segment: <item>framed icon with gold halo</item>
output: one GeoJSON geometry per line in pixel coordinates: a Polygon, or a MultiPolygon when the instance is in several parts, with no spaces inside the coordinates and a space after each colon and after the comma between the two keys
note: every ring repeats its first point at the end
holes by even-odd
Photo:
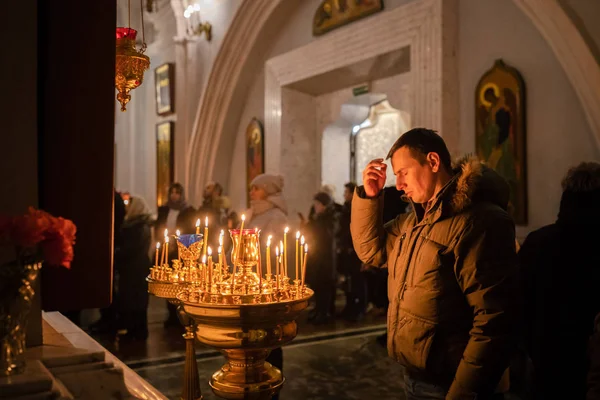
{"type": "MultiPolygon", "coordinates": [[[[246,158],[247,180],[247,188],[249,188],[250,182],[257,176],[264,173],[264,133],[262,124],[258,119],[253,118],[247,127],[246,132],[246,158]]],[[[248,199],[248,207],[249,205],[249,197],[248,199]]]]}
{"type": "Polygon", "coordinates": [[[157,206],[159,207],[166,204],[168,200],[168,189],[174,178],[174,123],[170,121],[158,123],[156,126],[156,135],[157,139],[156,143],[157,151],[157,157],[156,161],[157,165],[157,206]]]}
{"type": "Polygon", "coordinates": [[[527,225],[526,143],[525,86],[523,79],[516,69],[507,65],[501,60],[496,60],[494,66],[483,75],[476,88],[475,99],[475,113],[476,151],[479,158],[498,173],[508,182],[510,189],[508,210],[517,225],[527,225]]]}
{"type": "Polygon", "coordinates": [[[313,35],[318,36],[345,25],[378,12],[382,11],[384,7],[383,0],[323,0],[320,4],[313,17],[313,35]]]}

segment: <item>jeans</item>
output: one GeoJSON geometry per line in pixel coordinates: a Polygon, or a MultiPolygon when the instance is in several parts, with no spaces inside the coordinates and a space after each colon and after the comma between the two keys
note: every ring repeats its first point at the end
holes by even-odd
{"type": "Polygon", "coordinates": [[[406,400],[445,400],[448,389],[441,386],[411,378],[408,374],[404,374],[404,385],[406,400]]]}
{"type": "MultiPolygon", "coordinates": [[[[408,374],[404,374],[404,380],[406,400],[444,400],[449,389],[435,384],[411,378],[408,374]]],[[[487,400],[503,400],[504,396],[501,392],[490,396],[482,396],[484,397],[477,396],[476,399],[487,400]]]]}

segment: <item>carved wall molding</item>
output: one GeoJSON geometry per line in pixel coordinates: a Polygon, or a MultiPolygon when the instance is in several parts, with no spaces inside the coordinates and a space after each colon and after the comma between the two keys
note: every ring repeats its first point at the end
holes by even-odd
{"type": "Polygon", "coordinates": [[[598,146],[600,149],[600,66],[580,32],[568,15],[556,0],[512,0],[531,21],[547,42],[554,53],[558,61],[563,68],[577,95],[598,146]]]}

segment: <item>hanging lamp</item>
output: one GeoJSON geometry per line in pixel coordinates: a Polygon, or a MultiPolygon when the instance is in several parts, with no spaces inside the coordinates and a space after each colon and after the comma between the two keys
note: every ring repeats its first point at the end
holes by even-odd
{"type": "Polygon", "coordinates": [[[118,92],[117,99],[121,105],[121,111],[126,111],[126,106],[131,98],[130,91],[142,85],[144,73],[150,66],[150,58],[144,54],[146,49],[143,14],[142,0],[140,0],[141,19],[142,29],[142,44],[139,50],[136,47],[136,41],[137,31],[131,28],[131,20],[130,16],[131,8],[131,0],[128,0],[128,27],[116,27],[116,63],[115,86],[118,92]]]}

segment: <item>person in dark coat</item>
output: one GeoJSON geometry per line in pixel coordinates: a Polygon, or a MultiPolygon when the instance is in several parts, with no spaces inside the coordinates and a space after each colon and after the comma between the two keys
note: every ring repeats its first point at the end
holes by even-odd
{"type": "Polygon", "coordinates": [[[126,329],[127,333],[119,338],[125,339],[146,340],[148,336],[147,316],[148,300],[147,285],[145,280],[152,263],[149,254],[151,243],[151,227],[152,219],[149,208],[143,199],[139,197],[132,197],[121,230],[122,243],[116,255],[116,264],[120,274],[119,285],[119,296],[117,300],[117,308],[121,327],[126,329]]]}
{"type": "MultiPolygon", "coordinates": [[[[167,204],[158,208],[158,212],[157,219],[155,223],[155,236],[158,240],[162,238],[166,229],[173,234],[178,229],[183,234],[194,234],[196,221],[199,217],[195,209],[186,202],[184,187],[179,183],[172,183],[169,188],[169,196],[167,204]]],[[[167,306],[169,313],[168,319],[165,322],[165,327],[180,325],[175,306],[167,302],[167,306]]],[[[177,246],[169,246],[169,261],[178,258],[177,250],[177,246]]]]}
{"type": "Polygon", "coordinates": [[[345,291],[346,293],[346,305],[341,314],[343,318],[352,321],[357,321],[363,318],[366,311],[367,291],[367,282],[365,273],[361,271],[361,262],[356,253],[353,246],[350,230],[351,210],[351,203],[356,184],[352,183],[345,183],[344,199],[345,201],[340,212],[336,243],[337,251],[337,261],[336,265],[338,273],[345,275],[346,279],[345,291]]]}
{"type": "Polygon", "coordinates": [[[541,228],[529,234],[518,253],[520,266],[523,276],[523,287],[526,304],[524,311],[526,331],[526,344],[533,364],[534,376],[534,391],[536,399],[584,399],[586,392],[586,377],[588,370],[588,343],[593,332],[595,316],[600,312],[600,297],[597,292],[600,285],[600,254],[598,248],[600,238],[600,163],[589,162],[570,169],[562,183],[563,192],[557,222],[541,228]]]}
{"type": "Polygon", "coordinates": [[[336,273],[334,263],[335,242],[334,235],[336,224],[336,216],[331,196],[324,192],[319,192],[314,197],[315,216],[306,224],[307,240],[309,247],[306,270],[306,279],[308,284],[315,292],[315,313],[311,319],[314,324],[321,324],[329,322],[332,316],[332,305],[335,294],[335,281],[336,273]]]}

